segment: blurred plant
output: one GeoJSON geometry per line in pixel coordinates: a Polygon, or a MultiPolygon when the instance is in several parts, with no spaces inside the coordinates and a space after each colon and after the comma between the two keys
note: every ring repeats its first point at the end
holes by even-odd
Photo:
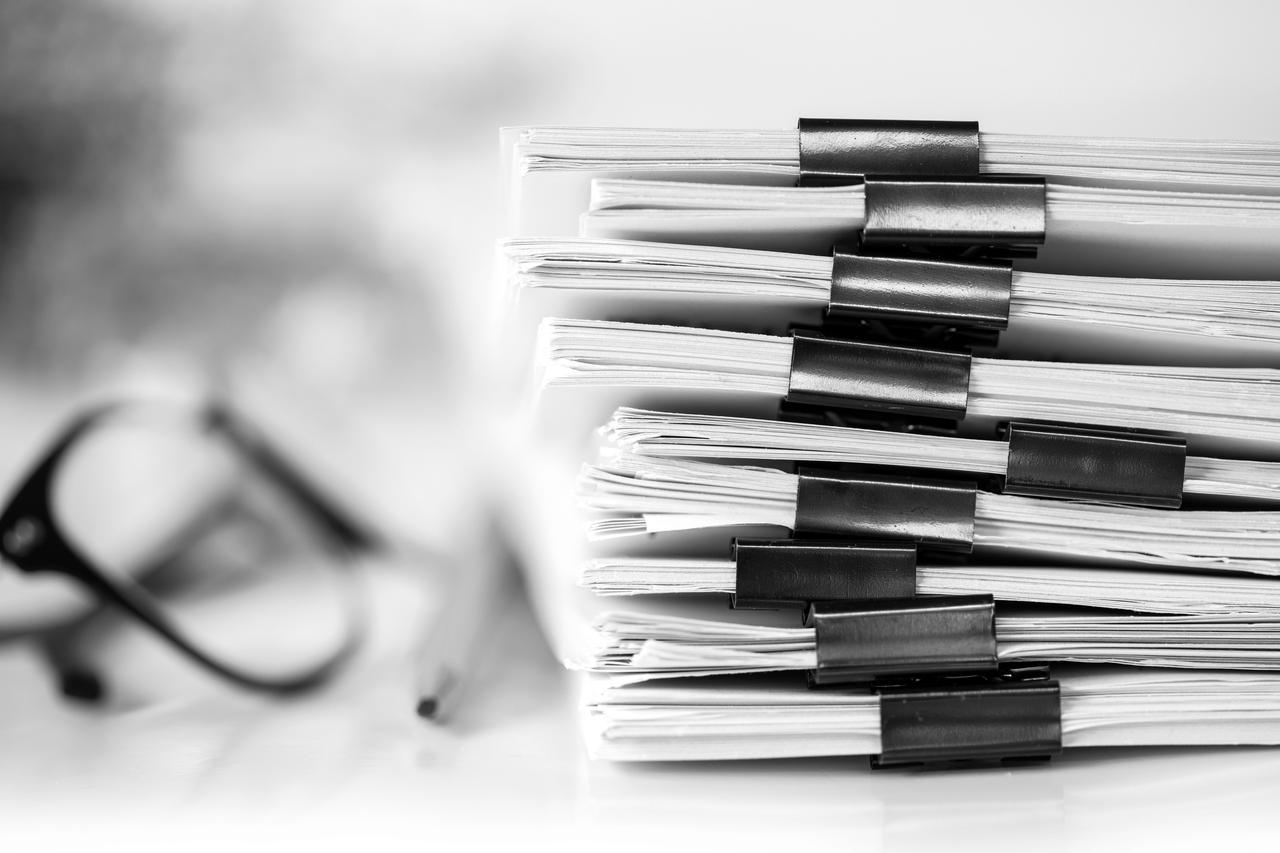
{"type": "MultiPolygon", "coordinates": [[[[9,360],[29,365],[50,355],[44,345],[56,297],[40,274],[41,232],[49,221],[78,220],[92,209],[120,204],[122,196],[141,192],[165,171],[169,153],[165,131],[168,105],[163,91],[164,70],[170,57],[166,35],[115,4],[86,0],[0,0],[0,346],[9,360]]],[[[61,251],[78,251],[68,243],[61,251]]]]}
{"type": "Polygon", "coordinates": [[[527,53],[513,49],[519,28],[496,26],[493,14],[428,3],[347,1],[270,3],[140,0],[0,0],[0,361],[47,379],[60,376],[82,383],[143,352],[194,368],[242,356],[288,361],[321,382],[425,384],[449,372],[475,323],[476,295],[485,290],[497,187],[493,141],[500,118],[538,84],[527,53]]]}
{"type": "Polygon", "coordinates": [[[121,177],[141,165],[156,166],[165,106],[159,89],[168,55],[164,34],[111,4],[68,0],[0,0],[0,178],[8,198],[44,189],[98,185],[121,177]]]}

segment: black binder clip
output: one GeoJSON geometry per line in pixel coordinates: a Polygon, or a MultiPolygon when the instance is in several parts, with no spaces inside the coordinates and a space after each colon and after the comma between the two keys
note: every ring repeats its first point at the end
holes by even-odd
{"type": "Polygon", "coordinates": [[[1062,751],[1061,697],[1059,683],[1053,680],[1016,680],[960,685],[907,686],[880,690],[881,754],[870,759],[873,769],[919,765],[993,763],[1045,761],[1062,751]]]}
{"type": "Polygon", "coordinates": [[[1011,262],[991,259],[958,260],[929,257],[867,254],[852,246],[837,246],[834,251],[830,301],[826,312],[827,322],[843,322],[867,318],[914,323],[929,326],[948,326],[1002,331],[1008,328],[1013,272],[1011,262]]]}
{"type": "Polygon", "coordinates": [[[965,675],[994,676],[998,671],[994,600],[991,595],[969,595],[961,596],[935,596],[849,602],[816,602],[809,606],[804,624],[815,631],[817,667],[808,674],[811,687],[873,682],[887,677],[965,675]]]}
{"type": "Polygon", "coordinates": [[[799,470],[795,529],[798,534],[833,535],[875,540],[913,541],[921,546],[966,553],[972,550],[977,494],[978,488],[971,482],[930,478],[895,477],[869,473],[838,473],[806,468],[799,470]]]}
{"type": "Polygon", "coordinates": [[[840,408],[864,409],[898,415],[908,415],[955,420],[962,419],[967,408],[971,358],[968,353],[824,337],[813,333],[795,332],[792,337],[793,344],[788,391],[785,398],[788,402],[840,408]]]}
{"type": "Polygon", "coordinates": [[[800,168],[797,186],[832,186],[860,183],[866,175],[976,175],[980,167],[980,138],[978,122],[856,120],[800,118],[798,124],[800,168]]]}
{"type": "Polygon", "coordinates": [[[1003,491],[1010,494],[1178,509],[1182,503],[1187,449],[1186,438],[1149,432],[1033,423],[1011,423],[1007,429],[1009,447],[1007,469],[1003,491]]]}
{"type": "Polygon", "coordinates": [[[885,690],[903,688],[922,688],[959,687],[1011,682],[1045,681],[1051,677],[1049,664],[1034,662],[1001,662],[996,672],[935,675],[902,675],[876,678],[871,685],[874,690],[885,690]]]}
{"type": "Polygon", "coordinates": [[[822,327],[822,332],[826,337],[854,340],[863,340],[907,346],[917,346],[933,349],[971,352],[979,350],[993,351],[999,344],[999,331],[949,324],[927,324],[872,318],[829,315],[822,327]]]}
{"type": "Polygon", "coordinates": [[[954,436],[958,433],[958,424],[954,419],[932,418],[836,408],[825,405],[806,404],[783,400],[779,405],[777,420],[786,422],[869,429],[927,435],[954,436]]]}
{"type": "Polygon", "coordinates": [[[912,542],[842,542],[815,540],[779,540],[735,539],[731,548],[736,567],[735,591],[731,596],[731,607],[738,609],[777,609],[791,607],[805,607],[814,602],[901,598],[915,596],[917,547],[912,542]]]}
{"type": "Polygon", "coordinates": [[[869,249],[973,256],[1034,258],[1046,237],[1046,186],[1043,177],[982,175],[933,178],[890,176],[869,178],[865,182],[865,221],[862,242],[869,249]]]}

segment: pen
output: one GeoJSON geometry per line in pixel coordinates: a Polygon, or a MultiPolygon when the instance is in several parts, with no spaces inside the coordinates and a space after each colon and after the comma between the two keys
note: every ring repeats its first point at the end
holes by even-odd
{"type": "Polygon", "coordinates": [[[417,666],[417,715],[425,719],[442,724],[448,720],[470,680],[469,676],[486,642],[492,638],[495,613],[505,600],[513,570],[512,555],[497,524],[491,519],[484,527],[483,536],[476,537],[476,546],[455,560],[453,583],[434,623],[426,633],[417,666]]]}

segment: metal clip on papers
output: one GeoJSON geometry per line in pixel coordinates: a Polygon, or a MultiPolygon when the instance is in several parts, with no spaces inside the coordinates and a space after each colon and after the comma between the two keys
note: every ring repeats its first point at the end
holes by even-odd
{"type": "Polygon", "coordinates": [[[851,474],[800,469],[797,494],[795,529],[797,533],[846,536],[864,540],[913,541],[921,546],[966,553],[972,550],[977,492],[975,483],[934,479],[897,477],[864,473],[851,474]]]}
{"type": "Polygon", "coordinates": [[[842,601],[910,597],[916,593],[916,545],[905,542],[840,542],[809,540],[779,540],[735,539],[731,550],[736,566],[735,590],[731,597],[731,607],[745,609],[777,609],[789,607],[805,607],[818,601],[842,601]]]}
{"type": "Polygon", "coordinates": [[[991,595],[968,595],[906,598],[856,602],[818,602],[810,605],[804,623],[815,630],[817,666],[810,674],[810,684],[816,687],[867,682],[888,677],[966,674],[993,675],[998,671],[994,600],[991,595]]]}
{"type": "Polygon", "coordinates": [[[892,688],[880,691],[881,754],[870,759],[873,767],[961,762],[1026,761],[1047,759],[1062,751],[1061,698],[1058,681],[996,682],[969,686],[892,688]]]}
{"type": "Polygon", "coordinates": [[[1001,331],[1008,327],[1013,274],[1011,262],[998,260],[964,261],[914,256],[866,255],[841,246],[834,251],[830,301],[826,319],[836,322],[854,319],[870,318],[987,329],[1001,331]]]}
{"type": "Polygon", "coordinates": [[[801,118],[798,123],[800,175],[797,184],[801,186],[826,186],[859,183],[867,175],[933,175],[978,174],[980,159],[979,127],[977,122],[895,121],[801,118]]]}
{"type": "Polygon", "coordinates": [[[898,177],[868,177],[865,182],[865,223],[862,233],[863,246],[875,251],[902,250],[937,252],[977,251],[992,256],[1033,257],[1046,238],[1046,188],[1044,178],[1021,176],[957,176],[934,178],[898,177]]]}
{"type": "Polygon", "coordinates": [[[779,405],[777,420],[785,422],[802,423],[853,427],[920,434],[953,436],[957,434],[958,426],[954,419],[942,418],[927,418],[917,415],[904,415],[853,409],[832,405],[815,405],[783,400],[779,405]]]}
{"type": "Polygon", "coordinates": [[[1185,438],[1145,432],[1015,422],[1008,427],[1008,462],[1003,492],[1012,494],[1170,508],[1178,508],[1182,502],[1187,450],[1185,438]]]}
{"type": "Polygon", "coordinates": [[[963,418],[967,406],[971,359],[969,354],[864,341],[830,339],[812,333],[794,332],[787,402],[857,409],[956,420],[963,418]]]}
{"type": "Polygon", "coordinates": [[[1030,662],[1016,662],[1012,663],[1001,663],[998,670],[993,673],[965,673],[942,675],[904,675],[876,678],[872,688],[878,691],[901,688],[940,688],[978,686],[994,683],[1045,681],[1051,678],[1050,665],[1046,663],[1030,662]]]}

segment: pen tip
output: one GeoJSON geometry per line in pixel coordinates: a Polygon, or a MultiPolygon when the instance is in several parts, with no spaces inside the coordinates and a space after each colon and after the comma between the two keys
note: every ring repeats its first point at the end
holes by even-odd
{"type": "Polygon", "coordinates": [[[64,697],[73,700],[91,703],[102,701],[105,697],[105,688],[101,680],[95,673],[80,669],[72,669],[61,673],[59,686],[64,697]]]}
{"type": "Polygon", "coordinates": [[[438,701],[433,697],[424,697],[419,700],[416,707],[417,714],[420,718],[427,719],[434,719],[438,711],[438,701]]]}

